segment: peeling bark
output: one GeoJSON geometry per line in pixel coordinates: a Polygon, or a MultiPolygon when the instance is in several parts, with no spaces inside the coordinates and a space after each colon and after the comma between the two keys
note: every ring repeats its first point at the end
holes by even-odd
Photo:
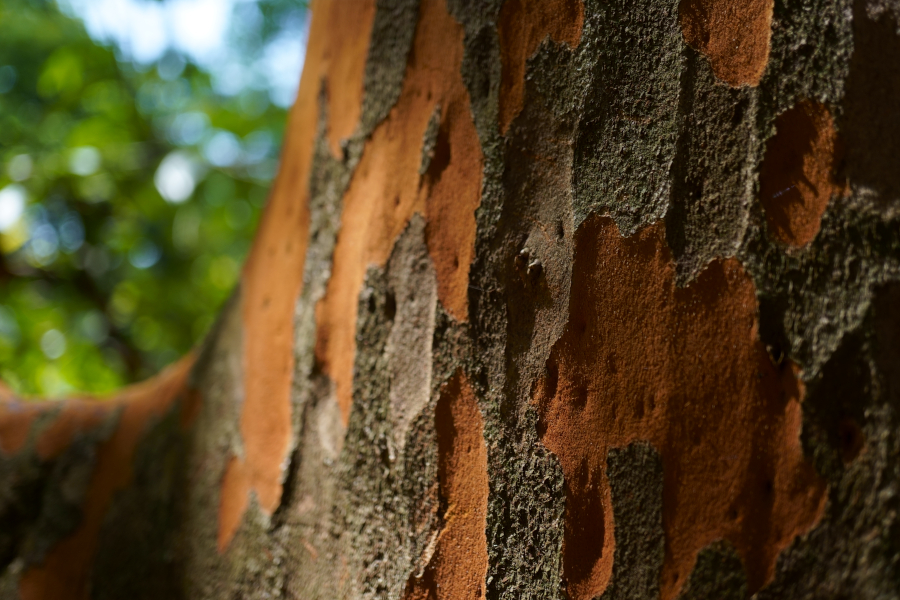
{"type": "Polygon", "coordinates": [[[278,175],[239,286],[200,349],[158,377],[103,401],[23,402],[0,388],[0,598],[303,598],[490,599],[899,598],[900,582],[900,192],[897,164],[900,9],[888,0],[490,0],[319,0],[314,2],[309,47],[278,175]]]}

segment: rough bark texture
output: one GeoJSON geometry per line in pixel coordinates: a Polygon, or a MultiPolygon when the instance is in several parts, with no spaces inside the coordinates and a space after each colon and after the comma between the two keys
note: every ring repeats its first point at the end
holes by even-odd
{"type": "Polygon", "coordinates": [[[0,416],[0,598],[118,598],[676,599],[900,598],[900,20],[900,4],[888,0],[317,0],[298,100],[289,122],[282,164],[239,288],[201,349],[158,377],[104,402],[22,403],[4,391],[0,416]]]}

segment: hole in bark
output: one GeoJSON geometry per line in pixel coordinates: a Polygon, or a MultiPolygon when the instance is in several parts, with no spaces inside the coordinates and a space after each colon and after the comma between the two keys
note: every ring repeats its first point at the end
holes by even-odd
{"type": "Polygon", "coordinates": [[[588,399],[588,389],[584,386],[579,386],[573,398],[573,405],[577,408],[582,409],[586,406],[588,399]]]}
{"type": "Polygon", "coordinates": [[[558,387],[559,375],[559,371],[557,363],[552,355],[548,360],[546,368],[547,372],[546,376],[542,383],[543,385],[543,397],[548,400],[556,396],[558,387]]]}
{"type": "Polygon", "coordinates": [[[732,124],[735,126],[739,126],[743,120],[744,112],[744,107],[743,103],[737,103],[734,109],[734,112],[732,116],[732,124]]]}
{"type": "Polygon", "coordinates": [[[426,173],[432,183],[439,181],[443,173],[449,165],[451,158],[451,147],[449,137],[449,132],[446,124],[442,124],[438,132],[433,152],[433,156],[430,162],[426,173]]]}
{"type": "Polygon", "coordinates": [[[394,293],[388,291],[385,301],[385,316],[389,321],[393,321],[396,315],[397,306],[396,305],[396,299],[394,293]]]}
{"type": "Polygon", "coordinates": [[[854,461],[862,450],[864,445],[864,436],[858,424],[851,417],[846,417],[840,421],[838,428],[838,434],[840,442],[842,458],[845,464],[854,461]]]}
{"type": "Polygon", "coordinates": [[[635,405],[635,415],[637,419],[643,419],[645,411],[644,403],[638,400],[635,405]]]}

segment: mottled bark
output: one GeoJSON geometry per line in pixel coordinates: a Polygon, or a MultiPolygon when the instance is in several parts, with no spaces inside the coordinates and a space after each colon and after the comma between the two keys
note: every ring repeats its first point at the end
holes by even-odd
{"type": "Polygon", "coordinates": [[[298,100],[291,114],[280,170],[240,284],[202,347],[163,374],[110,400],[23,403],[4,391],[0,415],[0,597],[33,600],[88,598],[707,599],[900,598],[900,4],[882,0],[317,0],[298,100]]]}

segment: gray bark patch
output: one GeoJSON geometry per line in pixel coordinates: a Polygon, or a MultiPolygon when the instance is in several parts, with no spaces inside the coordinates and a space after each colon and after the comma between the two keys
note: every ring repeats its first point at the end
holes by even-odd
{"type": "Polygon", "coordinates": [[[634,443],[625,448],[610,450],[607,460],[608,477],[610,482],[615,529],[615,546],[612,579],[600,600],[654,600],[659,598],[659,575],[664,556],[664,533],[662,523],[663,465],[658,453],[647,443],[634,443]]]}
{"type": "Polygon", "coordinates": [[[708,600],[714,598],[718,600],[745,600],[749,595],[748,587],[742,561],[731,544],[725,541],[718,541],[705,548],[698,553],[695,566],[683,590],[678,596],[678,600],[708,600]]]}
{"type": "Polygon", "coordinates": [[[385,315],[393,323],[385,346],[386,360],[390,367],[390,383],[391,419],[393,423],[395,446],[402,450],[411,422],[423,409],[429,399],[431,390],[432,348],[437,300],[437,280],[424,242],[426,222],[417,214],[411,218],[406,231],[396,243],[388,268],[388,283],[390,290],[386,296],[385,315]]]}

